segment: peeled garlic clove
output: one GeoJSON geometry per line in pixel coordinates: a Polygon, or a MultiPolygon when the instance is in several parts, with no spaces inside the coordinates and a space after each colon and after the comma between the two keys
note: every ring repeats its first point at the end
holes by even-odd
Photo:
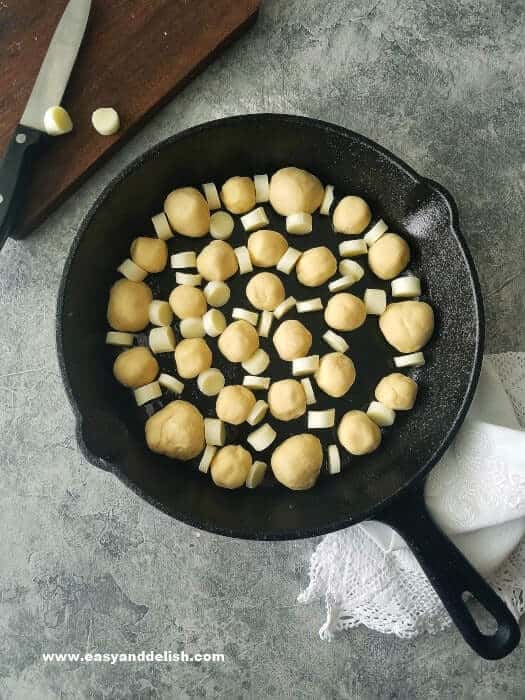
{"type": "Polygon", "coordinates": [[[360,264],[353,260],[347,259],[343,259],[339,264],[339,271],[341,275],[352,278],[354,283],[360,281],[364,275],[365,272],[363,267],[360,264]]]}
{"type": "Polygon", "coordinates": [[[136,264],[135,262],[128,258],[129,259],[124,260],[121,264],[117,269],[122,275],[131,281],[135,282],[139,282],[143,281],[146,277],[148,273],[136,264]]]}
{"type": "Polygon", "coordinates": [[[176,283],[180,285],[196,286],[200,286],[202,279],[201,274],[192,274],[180,272],[176,272],[175,279],[176,283]]]}
{"type": "Polygon", "coordinates": [[[160,213],[152,217],[151,220],[155,231],[159,239],[164,240],[168,240],[174,237],[174,235],[172,231],[166,216],[164,212],[160,212],[160,213]]]}
{"type": "Polygon", "coordinates": [[[234,307],[232,314],[232,318],[236,320],[242,320],[246,321],[252,325],[257,326],[259,314],[239,307],[234,307]]]}
{"type": "Polygon", "coordinates": [[[203,326],[206,334],[211,337],[217,337],[226,329],[226,320],[223,313],[215,309],[210,309],[202,318],[203,326]]]}
{"type": "Polygon", "coordinates": [[[186,251],[171,255],[171,268],[176,269],[196,268],[196,253],[193,251],[186,251]]]}
{"type": "Polygon", "coordinates": [[[288,215],[286,218],[286,229],[288,233],[298,235],[303,235],[311,233],[313,225],[311,214],[301,212],[288,215]]]}
{"type": "Polygon", "coordinates": [[[292,360],[292,373],[294,377],[299,377],[304,376],[315,373],[319,367],[319,355],[314,355],[305,357],[292,360]]]}
{"type": "Polygon", "coordinates": [[[132,346],[134,341],[134,335],[129,333],[114,331],[109,331],[106,335],[106,344],[118,346],[132,346]]]}
{"type": "Polygon", "coordinates": [[[348,350],[349,346],[345,339],[331,330],[327,330],[322,336],[326,343],[336,351],[339,352],[344,353],[348,350]]]}
{"type": "Polygon", "coordinates": [[[328,446],[328,470],[330,475],[334,475],[340,473],[341,469],[341,464],[340,453],[337,445],[333,444],[328,446]]]}
{"type": "Polygon", "coordinates": [[[266,401],[262,400],[257,400],[246,420],[248,424],[254,426],[261,422],[264,418],[268,410],[268,405],[266,401]]]}
{"type": "Polygon", "coordinates": [[[152,328],[149,333],[149,345],[152,352],[156,354],[174,351],[176,343],[175,335],[173,329],[167,326],[152,328]]]}
{"type": "Polygon", "coordinates": [[[421,366],[425,364],[425,360],[424,356],[422,352],[417,352],[409,354],[400,356],[393,357],[394,363],[397,368],[411,367],[417,367],[421,366]]]}
{"type": "Polygon", "coordinates": [[[380,402],[376,401],[372,401],[367,410],[367,414],[379,427],[387,427],[393,425],[395,418],[395,412],[380,402]]]}
{"type": "Polygon", "coordinates": [[[344,276],[334,280],[329,283],[328,287],[330,292],[334,293],[342,291],[351,287],[355,282],[355,278],[348,276],[344,276]]]}
{"type": "Polygon", "coordinates": [[[323,304],[321,298],[316,298],[312,299],[306,300],[296,302],[296,308],[298,313],[304,313],[318,311],[323,309],[323,304]]]}
{"type": "Polygon", "coordinates": [[[179,380],[171,375],[165,373],[161,373],[158,378],[158,383],[164,388],[176,394],[181,394],[184,388],[184,384],[179,380]]]}
{"type": "Polygon", "coordinates": [[[197,382],[198,387],[201,392],[202,393],[207,396],[217,396],[225,384],[225,379],[223,374],[219,369],[211,368],[198,375],[197,382]]]}
{"type": "Polygon", "coordinates": [[[154,300],[150,303],[149,310],[149,319],[151,324],[158,326],[169,326],[173,319],[173,312],[168,302],[166,301],[154,300]]]}
{"type": "Polygon", "coordinates": [[[306,401],[307,405],[311,405],[316,403],[316,399],[311,380],[307,377],[300,380],[306,395],[306,401]]]}
{"type": "Polygon", "coordinates": [[[62,106],[54,106],[47,109],[44,115],[44,128],[47,134],[51,136],[59,136],[71,132],[73,128],[73,123],[69,114],[62,106]]]}
{"type": "Polygon", "coordinates": [[[298,261],[302,254],[302,252],[293,248],[294,247],[289,247],[282,257],[281,257],[276,266],[277,270],[286,274],[290,274],[296,265],[298,261]]]}
{"type": "Polygon", "coordinates": [[[251,375],[259,375],[266,370],[270,362],[270,358],[267,352],[260,348],[249,359],[242,363],[243,369],[251,375]]]}
{"type": "Polygon", "coordinates": [[[270,377],[264,377],[249,375],[245,375],[243,379],[243,386],[253,390],[267,390],[270,385],[270,377]]]}
{"type": "Polygon", "coordinates": [[[382,236],[385,234],[388,229],[388,225],[384,221],[380,218],[364,236],[364,240],[369,248],[382,236]]]}
{"type": "Polygon", "coordinates": [[[192,317],[181,320],[179,326],[180,332],[183,338],[201,338],[205,336],[205,331],[203,323],[203,319],[200,317],[192,317]]]}
{"type": "Polygon", "coordinates": [[[241,217],[241,222],[246,232],[250,232],[254,231],[258,229],[263,228],[269,224],[269,220],[263,207],[259,207],[241,217]]]}
{"type": "Polygon", "coordinates": [[[210,234],[214,239],[223,240],[227,239],[232,235],[234,228],[234,220],[229,213],[222,211],[216,211],[210,218],[210,234]]]}
{"type": "Polygon", "coordinates": [[[114,135],[120,129],[120,120],[118,114],[114,108],[97,108],[92,115],[92,124],[95,130],[100,134],[105,136],[114,135]]]}
{"type": "Polygon", "coordinates": [[[272,444],[276,437],[276,431],[267,423],[265,423],[256,430],[249,434],[246,439],[255,451],[262,451],[268,448],[272,444]]]}
{"type": "Polygon", "coordinates": [[[333,427],[335,424],[335,409],[326,409],[328,410],[312,411],[308,411],[307,420],[307,427],[310,429],[324,429],[333,427]]]}
{"type": "Polygon", "coordinates": [[[208,473],[209,468],[213,459],[218,448],[213,445],[206,445],[205,449],[201,458],[198,468],[202,473],[208,473]]]}
{"type": "Polygon", "coordinates": [[[221,204],[217,188],[214,183],[210,182],[211,183],[204,183],[202,186],[203,191],[210,210],[215,210],[221,208],[221,204]]]}
{"type": "Polygon", "coordinates": [[[279,320],[287,313],[296,306],[296,299],[292,296],[288,297],[275,308],[273,312],[274,317],[279,320]]]}
{"type": "Polygon", "coordinates": [[[148,402],[161,397],[162,395],[162,391],[158,381],[153,382],[138,388],[134,390],[134,395],[137,406],[141,406],[148,402]]]}
{"type": "Polygon", "coordinates": [[[236,248],[235,247],[234,252],[237,258],[239,269],[239,274],[245,274],[253,271],[253,267],[251,261],[248,249],[244,246],[240,246],[236,248]]]}
{"type": "Polygon", "coordinates": [[[229,287],[226,283],[217,281],[212,281],[205,285],[203,292],[209,305],[216,307],[220,307],[226,304],[229,300],[231,292],[229,287]]]}
{"type": "Polygon", "coordinates": [[[262,481],[264,477],[267,467],[266,463],[259,461],[255,461],[250,468],[250,470],[246,479],[246,487],[252,489],[257,487],[262,481]]]}
{"type": "Polygon", "coordinates": [[[334,185],[326,185],[324,195],[320,208],[320,214],[323,215],[328,216],[330,212],[330,209],[333,203],[334,199],[334,185]]]}
{"type": "Polygon", "coordinates": [[[268,337],[270,333],[274,315],[271,311],[263,310],[261,313],[259,322],[258,331],[259,336],[264,337],[268,337]]]}
{"type": "Polygon", "coordinates": [[[387,304],[386,292],[381,289],[366,289],[364,295],[363,299],[366,309],[367,315],[380,315],[385,311],[387,304]]]}
{"type": "Polygon", "coordinates": [[[218,446],[223,446],[225,443],[226,436],[224,423],[220,420],[216,418],[204,418],[204,423],[205,441],[207,445],[218,446]]]}
{"type": "Polygon", "coordinates": [[[421,295],[421,284],[419,278],[412,276],[405,276],[394,279],[391,283],[392,293],[393,297],[409,298],[419,296],[421,295]]]}
{"type": "Polygon", "coordinates": [[[269,180],[267,174],[260,175],[254,175],[253,178],[255,189],[256,199],[256,203],[264,203],[269,201],[269,180]]]}
{"type": "Polygon", "coordinates": [[[356,240],[348,240],[343,242],[339,244],[339,254],[343,257],[350,257],[350,258],[359,256],[364,255],[368,253],[368,248],[367,244],[365,240],[360,238],[356,240]]]}

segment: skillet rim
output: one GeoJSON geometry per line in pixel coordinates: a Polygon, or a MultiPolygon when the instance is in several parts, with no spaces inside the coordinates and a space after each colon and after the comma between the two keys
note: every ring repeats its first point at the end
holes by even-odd
{"type": "Polygon", "coordinates": [[[462,424],[474,396],[481,370],[485,335],[485,317],[480,283],[471,253],[459,226],[459,214],[455,200],[445,187],[433,180],[420,175],[410,166],[387,149],[368,138],[345,127],[321,120],[301,115],[262,112],[253,114],[242,114],[208,121],[185,129],[159,142],[136,157],[115,176],[110,181],[97,196],[84,217],[70,247],[64,266],[58,291],[55,320],[57,353],[62,380],[75,417],[77,443],[82,454],[89,463],[111,473],[142,499],[172,518],[191,526],[216,534],[239,539],[258,541],[283,541],[316,537],[348,527],[364,520],[380,517],[382,510],[388,506],[395,508],[396,499],[421,485],[426,476],[439,460],[451,443],[462,424]],[[217,526],[213,522],[197,520],[187,516],[175,515],[164,504],[143,491],[121,471],[118,465],[94,455],[89,449],[82,435],[83,416],[73,393],[64,356],[63,318],[62,309],[71,268],[82,239],[97,212],[118,185],[147,161],[155,157],[167,146],[192,135],[218,126],[250,121],[256,122],[265,120],[292,123],[304,126],[312,126],[325,131],[355,138],[383,155],[396,167],[412,178],[416,184],[425,185],[439,195],[446,205],[449,215],[448,228],[457,241],[465,262],[473,292],[477,314],[476,323],[476,344],[467,390],[457,413],[440,445],[426,462],[414,471],[412,477],[393,493],[378,502],[366,512],[328,523],[324,526],[306,527],[283,530],[273,529],[263,533],[217,526]]]}

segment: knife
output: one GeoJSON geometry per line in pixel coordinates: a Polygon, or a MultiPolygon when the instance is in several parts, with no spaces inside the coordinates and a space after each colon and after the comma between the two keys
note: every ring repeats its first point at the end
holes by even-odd
{"type": "Polygon", "coordinates": [[[44,114],[48,108],[60,104],[72,70],[86,27],[92,0],[71,0],[66,7],[53,36],[22,117],[11,138],[3,160],[0,164],[0,250],[13,232],[17,217],[24,199],[24,191],[31,164],[38,152],[38,147],[45,132],[44,125],[44,114]]]}

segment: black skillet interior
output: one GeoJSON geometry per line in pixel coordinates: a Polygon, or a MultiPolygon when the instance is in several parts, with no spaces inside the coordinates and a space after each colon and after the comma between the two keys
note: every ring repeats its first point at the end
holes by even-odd
{"type": "MultiPolygon", "coordinates": [[[[244,538],[285,539],[317,535],[350,525],[377,512],[381,505],[435,463],[459,426],[471,398],[479,370],[482,335],[481,305],[474,271],[457,228],[455,205],[442,188],[420,177],[391,154],[361,136],[332,125],[303,118],[274,115],[253,115],[222,120],[191,129],[166,141],[133,163],[101,196],[81,228],[65,270],[58,308],[58,345],[64,379],[78,419],[80,442],[90,462],[115,473],[140,495],[177,519],[211,531],[244,538]],[[144,439],[145,410],[136,408],[132,395],[113,380],[111,369],[115,353],[103,342],[107,331],[106,308],[109,288],[117,278],[116,267],[128,254],[130,241],[138,235],[153,235],[150,216],[162,210],[163,198],[175,187],[213,181],[219,185],[233,174],[269,173],[290,164],[309,169],[324,182],[335,185],[337,195],[360,194],[371,204],[374,220],[381,217],[408,240],[413,254],[409,270],[422,279],[424,299],[429,299],[436,313],[436,332],[425,352],[427,365],[410,373],[421,387],[415,409],[407,413],[399,412],[394,427],[384,431],[381,449],[365,457],[344,457],[342,473],[332,478],[325,473],[313,490],[293,493],[276,483],[270,474],[257,490],[225,491],[214,486],[209,476],[199,473],[194,463],[178,463],[148,452],[144,439]]],[[[357,369],[357,380],[347,399],[334,401],[317,390],[317,408],[336,407],[338,420],[347,409],[367,407],[378,379],[393,369],[394,350],[382,339],[375,318],[370,318],[360,330],[345,334],[357,369]]],[[[335,251],[345,237],[332,232],[329,218],[316,215],[313,235],[293,238],[289,243],[302,250],[322,243],[335,251]]],[[[313,354],[331,351],[320,337],[325,329],[320,313],[296,315],[314,334],[313,354]]],[[[175,282],[173,270],[148,278],[156,298],[166,299],[175,282]]],[[[288,293],[301,300],[321,295],[326,302],[327,292],[301,287],[293,275],[282,277],[288,293]]],[[[228,318],[233,305],[249,307],[243,293],[248,277],[236,277],[232,282],[232,303],[223,308],[228,318]]],[[[214,400],[207,400],[190,383],[181,397],[197,403],[205,415],[213,415],[214,400]]],[[[243,371],[225,363],[211,340],[215,365],[224,370],[228,383],[239,382],[243,371]]],[[[306,431],[305,417],[287,424],[271,420],[281,440],[289,434],[306,431]]],[[[210,239],[194,240],[178,237],[170,241],[170,252],[202,248],[210,239]]],[[[361,297],[366,287],[390,288],[369,273],[350,290],[361,297]]],[[[276,360],[266,373],[275,378],[289,377],[290,365],[276,360]]],[[[265,206],[273,228],[284,232],[284,220],[265,206]]],[[[231,244],[244,244],[247,237],[237,221],[231,244]]],[[[228,442],[243,441],[247,430],[229,429],[228,442]]],[[[336,441],[335,432],[327,430],[318,433],[325,446],[336,441]]],[[[172,355],[161,358],[163,370],[175,373],[172,355]]],[[[152,413],[170,400],[167,396],[146,410],[152,413]]],[[[262,453],[259,457],[268,462],[270,454],[262,453]]]]}

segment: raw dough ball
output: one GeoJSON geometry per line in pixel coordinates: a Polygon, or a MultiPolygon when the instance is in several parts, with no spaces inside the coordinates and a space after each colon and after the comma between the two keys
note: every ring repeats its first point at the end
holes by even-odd
{"type": "Polygon", "coordinates": [[[154,381],[159,373],[159,366],[157,361],[148,348],[142,347],[134,347],[119,354],[116,359],[113,365],[113,373],[116,379],[125,386],[134,389],[145,385],[154,381]]]}
{"type": "Polygon", "coordinates": [[[379,447],[381,440],[381,432],[377,424],[373,421],[363,411],[353,410],[346,413],[343,417],[338,428],[338,439],[346,450],[350,453],[356,455],[362,455],[370,453],[379,447]]]}
{"type": "Polygon", "coordinates": [[[245,482],[252,464],[252,458],[249,452],[239,445],[228,445],[218,450],[213,459],[211,465],[211,477],[216,485],[224,488],[233,489],[243,486],[245,482]]]}
{"type": "Polygon", "coordinates": [[[305,490],[311,488],[315,483],[319,474],[323,459],[321,442],[316,436],[308,434],[299,434],[289,438],[279,445],[274,452],[271,459],[272,470],[277,480],[284,485],[293,490],[305,490]]]}
{"type": "Polygon", "coordinates": [[[249,235],[247,245],[252,264],[257,267],[271,267],[276,265],[280,259],[288,249],[288,244],[284,236],[277,232],[271,230],[261,229],[249,235]]]}
{"type": "Polygon", "coordinates": [[[255,207],[256,203],[255,187],[251,178],[237,176],[229,179],[223,184],[221,191],[221,198],[224,205],[231,213],[238,214],[244,214],[250,211],[255,207]]]}
{"type": "Polygon", "coordinates": [[[426,345],[432,335],[434,328],[434,316],[432,308],[426,302],[414,301],[404,301],[390,304],[379,318],[379,326],[385,338],[394,348],[403,353],[411,353],[419,350],[426,345]]]}
{"type": "Polygon", "coordinates": [[[346,355],[340,352],[333,352],[325,355],[321,358],[319,368],[315,374],[315,378],[318,385],[325,393],[332,397],[339,398],[348,392],[354,383],[356,376],[355,366],[352,360],[346,355]]]}
{"type": "Polygon", "coordinates": [[[308,249],[299,259],[296,266],[296,273],[299,282],[305,286],[310,287],[316,287],[325,283],[328,279],[334,275],[337,270],[337,263],[336,259],[330,250],[324,246],[308,249]]]}
{"type": "Polygon", "coordinates": [[[158,238],[138,237],[132,243],[130,251],[131,259],[140,267],[150,273],[157,273],[162,271],[166,267],[168,255],[168,248],[166,242],[158,238]]]}
{"type": "Polygon", "coordinates": [[[246,421],[252,409],[256,402],[255,396],[251,390],[241,385],[230,385],[224,387],[219,393],[216,402],[216,413],[219,419],[227,423],[234,425],[239,425],[246,421]]]}
{"type": "Polygon", "coordinates": [[[249,359],[259,347],[259,337],[255,328],[250,324],[243,320],[238,320],[228,325],[219,338],[218,345],[220,352],[231,362],[240,363],[249,359]]]}
{"type": "Polygon", "coordinates": [[[368,253],[368,262],[371,269],[378,278],[385,280],[390,280],[398,276],[406,267],[410,260],[410,250],[406,241],[400,235],[393,233],[387,233],[372,245],[368,253]]]}
{"type": "Polygon", "coordinates": [[[365,200],[357,196],[346,196],[339,202],[334,211],[333,216],[333,225],[336,232],[347,234],[361,234],[371,221],[371,212],[369,207],[365,200]]]}
{"type": "Polygon", "coordinates": [[[311,214],[320,206],[324,195],[324,189],[317,177],[304,170],[293,167],[286,167],[279,170],[272,176],[270,184],[270,202],[275,211],[284,216],[303,212],[311,214]]]}
{"type": "Polygon", "coordinates": [[[198,409],[190,403],[182,400],[177,400],[170,403],[147,420],[145,427],[146,440],[149,448],[153,451],[174,458],[186,461],[195,457],[204,449],[204,420],[198,409]]]}
{"type": "Polygon", "coordinates": [[[182,378],[194,378],[211,367],[212,361],[212,352],[204,339],[200,338],[191,338],[182,340],[176,347],[175,352],[175,361],[178,374],[182,378]]]}
{"type": "Polygon", "coordinates": [[[282,360],[291,361],[298,358],[307,356],[312,344],[312,335],[308,329],[300,322],[296,320],[287,320],[279,326],[273,337],[273,342],[279,356],[282,360]]]}
{"type": "Polygon", "coordinates": [[[339,293],[332,296],[329,300],[325,309],[324,318],[327,325],[334,329],[344,331],[354,330],[362,326],[366,319],[366,307],[362,300],[355,296],[349,293],[339,293]]]}
{"type": "Polygon", "coordinates": [[[283,421],[289,421],[304,415],[306,411],[306,395],[303,387],[301,383],[294,379],[287,379],[276,382],[272,384],[268,393],[268,399],[269,409],[272,415],[276,418],[283,421]]]}
{"type": "Polygon", "coordinates": [[[196,189],[191,187],[184,187],[172,191],[167,197],[164,203],[164,209],[169,222],[173,230],[183,235],[190,237],[203,237],[209,232],[210,218],[210,211],[206,200],[202,194],[196,189]]]}
{"type": "Polygon", "coordinates": [[[389,408],[393,410],[409,410],[413,408],[417,396],[418,386],[416,382],[411,378],[400,373],[391,373],[380,380],[375,389],[375,399],[389,408]]]}
{"type": "Polygon", "coordinates": [[[135,282],[125,279],[120,279],[111,286],[107,311],[107,319],[111,328],[118,331],[131,332],[137,332],[142,330],[149,324],[149,306],[153,298],[151,290],[144,282],[135,282]]]}
{"type": "Polygon", "coordinates": [[[285,290],[283,284],[278,276],[269,272],[263,272],[257,274],[251,278],[246,288],[246,295],[251,304],[257,309],[262,310],[272,311],[285,299],[285,290]]]}
{"type": "Polygon", "coordinates": [[[179,285],[172,290],[169,297],[169,303],[175,315],[182,320],[188,318],[202,317],[206,313],[207,307],[206,297],[201,289],[188,285],[179,285]]]}
{"type": "Polygon", "coordinates": [[[220,240],[215,240],[204,247],[197,257],[197,269],[204,279],[211,281],[223,281],[228,279],[234,275],[238,270],[238,261],[233,249],[227,242],[220,240]]]}

